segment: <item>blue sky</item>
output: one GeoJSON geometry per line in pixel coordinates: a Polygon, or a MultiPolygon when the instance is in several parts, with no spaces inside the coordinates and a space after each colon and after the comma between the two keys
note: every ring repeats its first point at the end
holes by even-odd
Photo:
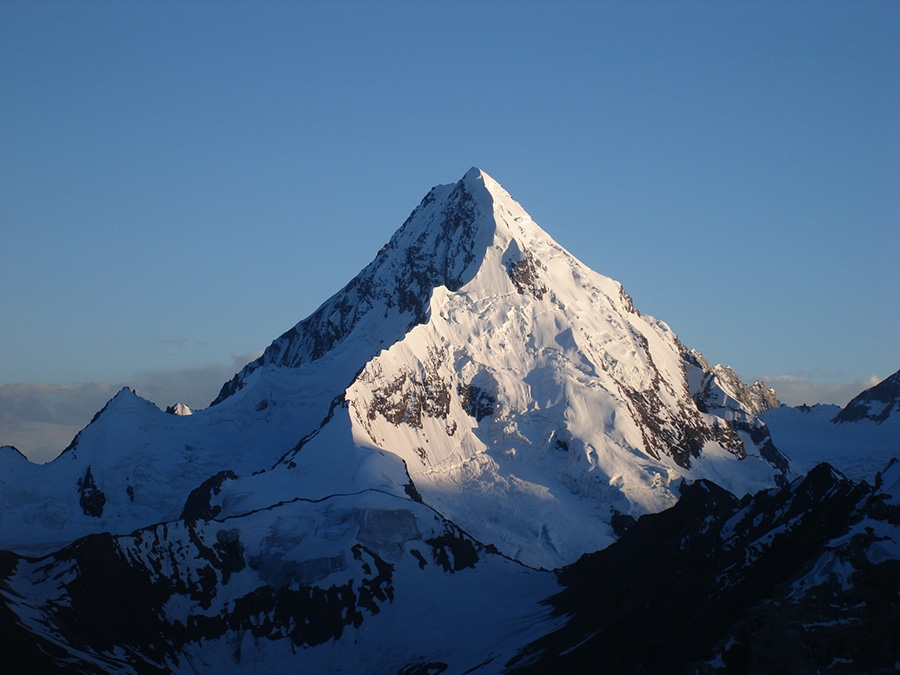
{"type": "Polygon", "coordinates": [[[688,346],[734,368],[746,381],[764,377],[787,403],[838,402],[900,367],[900,4],[891,2],[295,2],[54,2],[6,0],[0,6],[0,439],[41,460],[55,455],[121,385],[129,384],[162,407],[180,400],[204,408],[235,370],[351,279],[370,260],[433,185],[457,181],[473,164],[495,177],[553,237],[593,269],[621,281],[639,310],[665,320],[688,346]]]}

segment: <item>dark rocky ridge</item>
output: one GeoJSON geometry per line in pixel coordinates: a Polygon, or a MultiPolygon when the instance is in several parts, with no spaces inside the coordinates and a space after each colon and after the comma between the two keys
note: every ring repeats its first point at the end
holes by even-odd
{"type": "Polygon", "coordinates": [[[600,663],[605,673],[754,673],[875,672],[893,668],[900,658],[900,561],[870,562],[869,547],[878,545],[873,535],[845,536],[866,519],[900,526],[899,507],[884,508],[884,495],[864,483],[853,483],[824,463],[788,486],[741,500],[705,480],[685,487],[681,500],[668,511],[641,517],[612,547],[584,557],[559,573],[564,590],[550,601],[558,614],[570,617],[564,627],[537,641],[508,666],[516,673],[548,672],[595,673],[600,663]],[[790,586],[835,555],[852,564],[852,585],[841,585],[839,569],[812,579],[810,588],[800,595],[790,586]]]}

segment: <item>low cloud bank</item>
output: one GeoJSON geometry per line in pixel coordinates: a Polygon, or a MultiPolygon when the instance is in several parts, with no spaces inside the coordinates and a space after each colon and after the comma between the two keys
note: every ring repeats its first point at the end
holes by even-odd
{"type": "Polygon", "coordinates": [[[800,372],[796,374],[765,375],[760,378],[770,387],[774,388],[780,402],[790,406],[822,404],[835,404],[843,407],[856,395],[880,382],[882,378],[873,375],[867,378],[849,381],[841,374],[821,371],[812,373],[800,372]]]}
{"type": "Polygon", "coordinates": [[[115,385],[108,383],[86,383],[74,385],[41,384],[0,384],[0,445],[14,445],[33,462],[43,463],[52,459],[62,451],[74,437],[118,390],[115,385]]]}
{"type": "Polygon", "coordinates": [[[55,458],[121,388],[129,385],[141,396],[153,402],[162,409],[181,401],[193,409],[204,409],[217,395],[222,385],[245,365],[259,356],[261,351],[234,357],[231,364],[214,364],[177,370],[146,372],[139,373],[129,382],[110,383],[106,382],[64,385],[56,384],[0,383],[0,445],[13,445],[34,463],[45,463],[55,458]]]}
{"type": "Polygon", "coordinates": [[[233,362],[227,365],[211,364],[177,370],[149,371],[137,373],[134,379],[136,383],[133,387],[141,397],[151,400],[163,409],[178,402],[184,403],[194,410],[206,408],[215,399],[223,385],[248,363],[261,355],[261,351],[234,357],[233,362]]]}

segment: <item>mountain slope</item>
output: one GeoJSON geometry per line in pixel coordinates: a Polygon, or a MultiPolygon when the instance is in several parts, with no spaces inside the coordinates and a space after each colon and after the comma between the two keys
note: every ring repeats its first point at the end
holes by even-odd
{"type": "Polygon", "coordinates": [[[299,499],[229,519],[194,515],[120,536],[92,535],[39,560],[0,552],[0,647],[9,673],[290,672],[440,673],[597,672],[598,666],[616,673],[889,672],[900,659],[900,467],[894,461],[871,486],[852,482],[824,464],[786,486],[739,499],[705,480],[684,487],[681,499],[672,509],[642,517],[614,544],[553,574],[524,567],[483,546],[423,504],[373,490],[314,501],[299,499]]]}
{"type": "Polygon", "coordinates": [[[619,283],[592,272],[551,239],[493,179],[475,168],[456,184],[434,188],[369,266],[311,316],[287,332],[224,388],[215,404],[221,406],[263,374],[279,369],[307,367],[335,352],[359,367],[340,399],[348,408],[355,444],[400,456],[421,496],[475,536],[532,565],[556,567],[615,540],[611,522],[617,514],[635,515],[664,508],[678,499],[669,486],[680,479],[708,477],[742,493],[776,483],[786,466],[772,466],[730,428],[728,421],[700,411],[686,386],[683,348],[666,324],[637,312],[619,283]]]}
{"type": "Polygon", "coordinates": [[[19,551],[44,552],[92,532],[122,533],[179,516],[189,492],[225,470],[235,475],[219,489],[221,517],[230,517],[299,497],[314,499],[375,487],[401,497],[414,494],[480,540],[529,565],[553,569],[610,544],[618,535],[612,524],[675,504],[680,480],[708,479],[740,495],[783,482],[790,467],[758,431],[756,408],[719,407],[695,400],[687,373],[697,363],[665,323],[637,312],[619,283],[589,270],[541,229],[494,179],[474,168],[456,183],[433,188],[372,262],[310,316],[282,335],[223,387],[213,406],[188,416],[167,415],[126,389],[23,491],[13,460],[6,474],[0,544],[19,551]]]}
{"type": "Polygon", "coordinates": [[[495,673],[525,642],[556,624],[539,601],[556,588],[554,575],[525,568],[486,549],[430,509],[416,502],[371,490],[317,501],[299,499],[238,517],[219,520],[187,518],[138,530],[129,535],[92,534],[45,558],[29,559],[6,553],[0,556],[0,639],[6,672],[148,673],[243,672],[393,672],[421,668],[415,672],[466,671],[475,667],[495,673]]]}

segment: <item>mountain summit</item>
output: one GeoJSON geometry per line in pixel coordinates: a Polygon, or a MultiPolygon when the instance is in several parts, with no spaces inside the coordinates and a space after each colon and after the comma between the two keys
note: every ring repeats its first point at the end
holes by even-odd
{"type": "Polygon", "coordinates": [[[454,293],[470,281],[483,265],[489,248],[500,233],[500,223],[490,216],[495,194],[510,198],[498,183],[478,169],[472,168],[457,184],[434,187],[372,262],[349,283],[308,317],[274,341],[259,359],[250,364],[223,388],[213,405],[221,401],[242,386],[246,377],[260,366],[273,365],[296,367],[320,358],[340,343],[358,337],[374,356],[383,344],[397,342],[412,326],[427,321],[430,298],[434,289],[442,286],[454,293]]]}
{"type": "MultiPolygon", "coordinates": [[[[740,430],[696,403],[687,384],[686,366],[695,362],[665,323],[638,313],[619,283],[590,270],[544,232],[495,179],[474,167],[457,183],[433,188],[369,266],[312,314],[285,333],[223,388],[214,405],[222,405],[240,392],[266,407],[265,398],[248,392],[286,371],[318,372],[317,362],[327,362],[331,407],[316,435],[326,424],[350,425],[354,444],[401,457],[419,496],[477,537],[526,563],[553,568],[616,539],[613,521],[673,505],[680,479],[712,478],[739,494],[777,483],[788,466],[783,457],[763,456],[744,418],[740,430]]],[[[289,466],[305,443],[282,458],[289,466]]]]}
{"type": "Polygon", "coordinates": [[[124,532],[184,515],[187,501],[206,504],[199,512],[229,517],[295,498],[319,499],[371,488],[424,502],[477,539],[528,565],[554,569],[613,542],[633,518],[674,505],[684,480],[709,479],[739,495],[783,483],[789,468],[755,415],[774,395],[759,384],[747,389],[731,371],[711,368],[701,356],[684,348],[666,324],[637,311],[619,283],[592,271],[554,241],[492,177],[473,167],[458,183],[434,187],[367,267],[311,315],[286,332],[224,386],[211,407],[188,416],[168,415],[129,392],[104,409],[59,458],[45,467],[30,467],[45,476],[25,499],[9,481],[6,504],[22,513],[23,529],[10,518],[0,521],[0,542],[18,549],[68,541],[93,531],[124,532]]]}

